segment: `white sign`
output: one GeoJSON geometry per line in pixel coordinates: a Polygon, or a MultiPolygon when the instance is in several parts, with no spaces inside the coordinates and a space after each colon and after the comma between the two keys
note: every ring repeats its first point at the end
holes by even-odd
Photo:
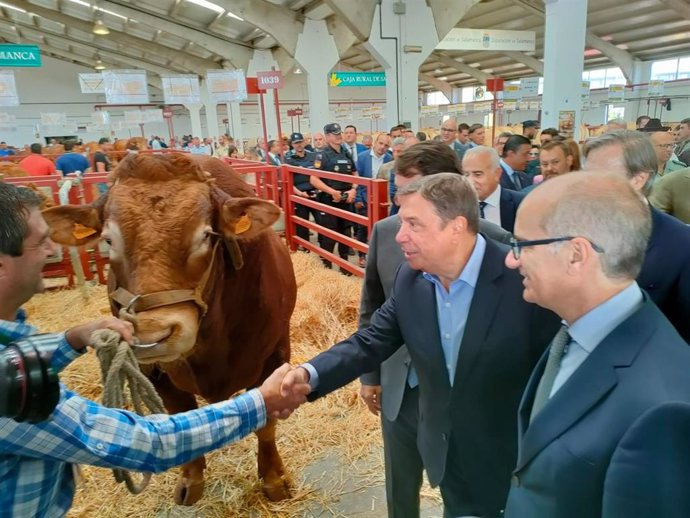
{"type": "Polygon", "coordinates": [[[531,101],[527,104],[529,105],[529,110],[534,111],[539,111],[541,108],[541,102],[539,101],[531,101]]]}
{"type": "Polygon", "coordinates": [[[88,94],[105,93],[105,87],[103,75],[100,73],[80,73],[78,75],[80,88],[82,93],[88,94]]]}
{"type": "Polygon", "coordinates": [[[619,102],[624,101],[625,95],[625,85],[610,85],[608,93],[608,101],[613,102],[619,102]]]}
{"type": "Polygon", "coordinates": [[[0,106],[16,106],[20,104],[17,92],[14,75],[14,71],[0,71],[0,106]]]}
{"type": "Polygon", "coordinates": [[[221,70],[208,70],[206,78],[207,86],[210,99],[216,103],[225,103],[240,102],[247,99],[246,79],[243,70],[235,70],[231,71],[221,70]]]}
{"type": "Polygon", "coordinates": [[[664,92],[664,80],[651,80],[648,85],[648,96],[662,96],[664,92]]]}
{"type": "Polygon", "coordinates": [[[521,88],[521,93],[523,97],[535,97],[539,95],[538,91],[539,89],[539,77],[522,78],[520,86],[521,88]]]}
{"type": "Polygon", "coordinates": [[[161,76],[164,99],[166,104],[197,104],[201,103],[199,79],[197,75],[191,74],[184,74],[180,75],[167,75],[161,76]]]}
{"type": "Polygon", "coordinates": [[[504,51],[534,51],[536,43],[536,33],[533,31],[513,31],[489,29],[476,29],[454,28],[448,34],[436,47],[436,49],[445,50],[481,50],[504,51]]]}
{"type": "Polygon", "coordinates": [[[504,104],[504,108],[502,108],[506,111],[516,111],[517,107],[517,102],[513,101],[506,101],[504,104]]]}
{"type": "Polygon", "coordinates": [[[588,81],[582,81],[581,86],[581,100],[583,104],[584,104],[589,101],[590,97],[590,82],[588,81]]]}
{"type": "Polygon", "coordinates": [[[506,100],[519,100],[521,97],[521,84],[506,84],[504,87],[504,94],[503,98],[506,100]]]}
{"type": "Polygon", "coordinates": [[[113,70],[102,73],[105,85],[106,102],[109,104],[147,104],[149,101],[147,80],[145,71],[135,70],[113,70]]]}
{"type": "Polygon", "coordinates": [[[93,125],[102,127],[110,125],[110,112],[102,110],[98,110],[91,113],[91,120],[93,125]]]}
{"type": "Polygon", "coordinates": [[[1,112],[3,113],[0,113],[0,124],[7,124],[16,122],[16,116],[5,112],[1,112]]]}
{"type": "Polygon", "coordinates": [[[65,126],[67,123],[66,113],[40,113],[41,124],[45,126],[65,126]]]}
{"type": "Polygon", "coordinates": [[[433,115],[439,113],[439,106],[437,105],[426,105],[420,107],[420,114],[423,116],[433,115]]]}

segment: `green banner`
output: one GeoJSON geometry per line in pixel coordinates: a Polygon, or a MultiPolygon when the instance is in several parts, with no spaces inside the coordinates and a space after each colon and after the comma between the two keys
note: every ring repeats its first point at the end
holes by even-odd
{"type": "Polygon", "coordinates": [[[386,85],[385,76],[385,72],[334,72],[329,74],[329,86],[334,87],[380,87],[386,85]]]}
{"type": "Polygon", "coordinates": [[[41,57],[38,45],[0,44],[0,67],[41,67],[41,57]]]}

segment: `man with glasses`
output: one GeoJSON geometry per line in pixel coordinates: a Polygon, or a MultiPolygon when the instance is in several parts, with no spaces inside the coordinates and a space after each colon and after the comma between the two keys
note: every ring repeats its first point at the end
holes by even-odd
{"type": "MultiPolygon", "coordinates": [[[[292,387],[309,382],[313,391],[309,399],[319,398],[375,368],[406,344],[414,370],[406,363],[400,388],[383,389],[381,406],[368,402],[370,408],[383,408],[387,416],[395,394],[404,388],[396,419],[382,423],[385,429],[395,428],[398,432],[387,436],[385,455],[387,466],[387,490],[390,475],[403,487],[389,496],[389,517],[418,517],[421,462],[433,486],[440,485],[446,518],[474,516],[494,518],[501,516],[517,455],[515,419],[519,401],[529,373],[559,327],[555,315],[523,300],[520,274],[505,267],[504,260],[509,248],[479,234],[478,198],[468,179],[456,172],[429,175],[409,183],[398,191],[401,206],[396,240],[406,261],[397,271],[388,298],[357,333],[295,370],[282,387],[289,394],[292,387]],[[412,464],[401,465],[401,457],[406,457],[412,464]]],[[[401,160],[407,153],[431,148],[421,142],[403,153],[401,160]]],[[[433,153],[425,160],[434,161],[433,153]]]]}
{"type": "Polygon", "coordinates": [[[668,131],[652,131],[649,136],[651,142],[653,146],[658,160],[657,173],[655,179],[655,183],[667,174],[687,167],[686,165],[673,157],[673,146],[674,148],[673,135],[668,131]]]}
{"type": "MultiPolygon", "coordinates": [[[[673,324],[681,336],[690,344],[690,260],[690,228],[677,219],[654,208],[650,208],[652,219],[652,232],[647,251],[637,282],[673,324]]],[[[651,190],[657,169],[657,156],[647,136],[643,133],[632,131],[621,131],[608,133],[596,139],[587,142],[585,146],[585,169],[615,173],[628,180],[644,201],[651,190]]]]}
{"type": "Polygon", "coordinates": [[[524,299],[556,312],[562,319],[562,326],[533,372],[522,399],[518,416],[519,454],[505,511],[505,518],[548,518],[688,516],[688,509],[680,506],[687,479],[673,480],[679,468],[686,470],[689,461],[669,448],[651,462],[644,450],[659,443],[664,421],[650,422],[647,412],[671,401],[690,402],[690,349],[647,294],[635,282],[643,263],[653,225],[646,202],[623,177],[610,173],[591,172],[554,178],[529,195],[519,209],[511,252],[506,255],[506,265],[523,275],[524,299]],[[656,475],[671,483],[639,486],[631,468],[643,454],[650,462],[642,471],[662,470],[656,475]],[[635,432],[640,419],[656,430],[635,443],[635,451],[626,450],[628,430],[635,432]]]}
{"type": "Polygon", "coordinates": [[[456,154],[461,161],[466,150],[469,149],[469,145],[463,145],[456,138],[458,133],[457,131],[458,125],[457,120],[453,118],[449,118],[444,121],[440,129],[440,138],[442,142],[450,147],[456,154]]]}

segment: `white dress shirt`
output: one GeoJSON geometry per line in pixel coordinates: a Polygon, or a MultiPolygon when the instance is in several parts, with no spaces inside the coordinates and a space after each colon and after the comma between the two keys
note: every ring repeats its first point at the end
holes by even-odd
{"type": "Polygon", "coordinates": [[[484,209],[484,215],[486,220],[501,227],[500,201],[501,193],[501,187],[499,183],[496,188],[492,194],[491,194],[484,200],[487,204],[484,209]]]}

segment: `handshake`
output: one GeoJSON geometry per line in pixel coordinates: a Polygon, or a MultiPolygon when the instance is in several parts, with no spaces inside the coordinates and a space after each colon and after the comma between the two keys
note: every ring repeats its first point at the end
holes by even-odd
{"type": "Polygon", "coordinates": [[[310,376],[306,369],[299,367],[294,367],[285,363],[270,375],[258,389],[262,395],[268,416],[281,419],[285,419],[291,415],[293,411],[307,400],[307,396],[311,391],[309,380],[310,376]]]}

